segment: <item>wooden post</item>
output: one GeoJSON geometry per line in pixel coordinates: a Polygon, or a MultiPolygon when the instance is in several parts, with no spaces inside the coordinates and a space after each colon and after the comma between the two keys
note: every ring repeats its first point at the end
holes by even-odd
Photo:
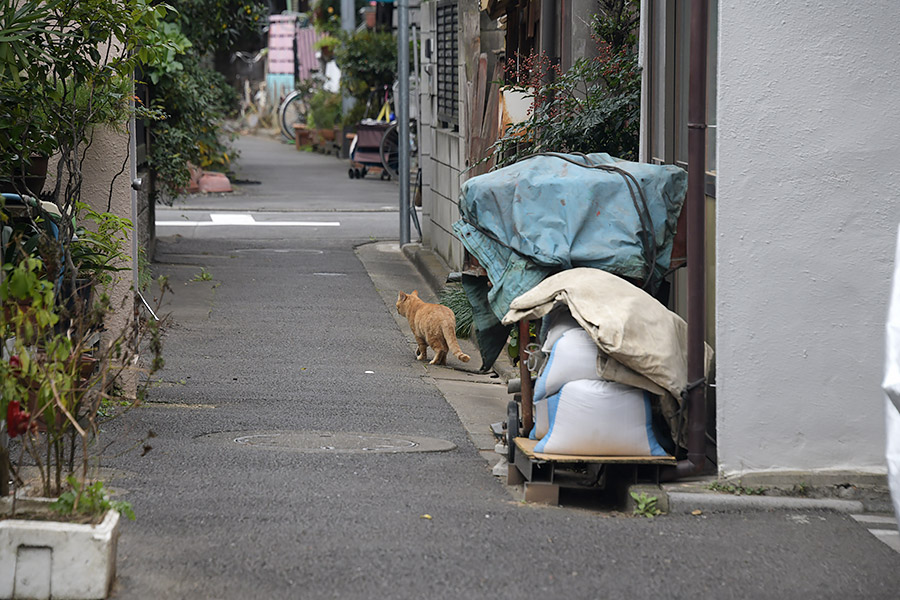
{"type": "Polygon", "coordinates": [[[530,371],[527,366],[527,358],[526,347],[530,340],[530,321],[526,320],[522,320],[518,322],[519,342],[519,364],[521,383],[521,393],[522,425],[524,433],[527,436],[533,426],[533,390],[530,371]]]}

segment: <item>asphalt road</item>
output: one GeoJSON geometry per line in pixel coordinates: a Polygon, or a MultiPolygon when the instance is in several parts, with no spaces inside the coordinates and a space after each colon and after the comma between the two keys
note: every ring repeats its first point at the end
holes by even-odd
{"type": "MultiPolygon", "coordinates": [[[[381,209],[396,202],[396,183],[347,179],[345,161],[295,152],[291,146],[254,138],[244,139],[241,177],[262,183],[242,185],[234,197],[192,197],[157,215],[160,221],[210,222],[206,225],[161,225],[154,269],[169,276],[174,293],[166,307],[165,366],[145,405],[110,427],[137,437],[151,428],[157,435],[145,457],[133,451],[106,461],[121,473],[113,482],[133,504],[138,520],[123,524],[114,599],[297,599],[550,598],[897,598],[900,593],[900,557],[846,515],[823,512],[738,512],[644,518],[587,509],[526,505],[515,501],[471,443],[457,416],[414,358],[408,333],[399,327],[354,252],[354,245],[397,237],[397,213],[381,209]],[[322,434],[357,433],[381,436],[379,445],[424,435],[456,446],[445,452],[301,452],[288,446],[300,432],[316,432],[323,447],[331,444],[322,434]],[[266,221],[315,223],[265,226],[266,221]]],[[[410,275],[410,287],[425,285],[410,275]]]]}

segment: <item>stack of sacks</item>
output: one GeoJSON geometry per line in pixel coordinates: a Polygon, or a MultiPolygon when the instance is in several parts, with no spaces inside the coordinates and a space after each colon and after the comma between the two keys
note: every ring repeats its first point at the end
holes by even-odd
{"type": "Polygon", "coordinates": [[[589,333],[582,328],[564,306],[545,317],[543,330],[547,334],[541,350],[548,355],[535,385],[534,398],[535,426],[529,437],[539,440],[534,450],[541,453],[572,455],[632,456],[663,456],[667,454],[658,441],[651,424],[652,416],[649,393],[638,388],[601,379],[597,369],[600,350],[589,333]]]}
{"type": "MultiPolygon", "coordinates": [[[[684,447],[684,430],[681,426],[681,398],[687,387],[687,323],[643,290],[612,274],[598,269],[574,268],[551,275],[528,291],[514,299],[502,321],[506,326],[523,320],[548,319],[564,307],[572,318],[563,320],[569,328],[575,327],[574,322],[586,332],[597,347],[592,354],[580,360],[580,369],[586,369],[596,357],[596,374],[593,378],[646,390],[654,399],[653,405],[665,423],[661,430],[676,431],[675,443],[684,447]]],[[[554,394],[549,373],[542,389],[547,399],[554,394]]],[[[706,346],[706,370],[708,374],[712,359],[712,349],[706,346]]],[[[671,442],[667,431],[657,439],[664,444],[671,442]]],[[[548,338],[561,339],[561,332],[548,332],[548,338]]],[[[555,330],[553,322],[544,326],[555,330]]],[[[549,413],[549,402],[545,410],[549,413]]]]}

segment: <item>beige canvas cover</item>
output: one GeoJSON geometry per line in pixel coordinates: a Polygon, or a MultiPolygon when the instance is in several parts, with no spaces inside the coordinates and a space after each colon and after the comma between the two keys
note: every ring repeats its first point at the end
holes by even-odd
{"type": "MultiPolygon", "coordinates": [[[[598,360],[598,372],[602,378],[638,387],[662,396],[663,412],[672,425],[683,390],[687,387],[687,326],[684,320],[641,289],[619,277],[598,269],[574,268],[552,275],[527,292],[514,299],[502,321],[508,325],[524,319],[540,319],[559,304],[567,305],[572,315],[591,336],[605,355],[598,360]]],[[[712,358],[712,350],[707,345],[707,372],[712,358]]]]}

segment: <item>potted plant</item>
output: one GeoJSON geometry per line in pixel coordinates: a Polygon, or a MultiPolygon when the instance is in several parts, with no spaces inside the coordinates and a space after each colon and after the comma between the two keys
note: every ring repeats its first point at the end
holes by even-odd
{"type": "Polygon", "coordinates": [[[97,439],[103,422],[140,404],[142,394],[128,397],[117,393],[120,382],[141,372],[152,373],[159,365],[159,329],[153,321],[137,321],[113,339],[101,339],[105,316],[110,309],[108,297],[101,293],[97,301],[74,311],[61,307],[52,282],[48,280],[41,259],[26,256],[19,264],[3,264],[3,280],[0,284],[0,340],[7,354],[0,362],[0,413],[4,418],[11,449],[18,458],[13,461],[7,448],[0,449],[0,460],[11,473],[17,492],[0,500],[0,582],[0,598],[45,597],[36,592],[52,588],[54,596],[78,598],[105,598],[115,570],[115,551],[120,513],[133,517],[130,505],[112,500],[97,477],[99,462],[97,439]],[[140,346],[147,341],[157,354],[139,361],[140,346]],[[34,552],[16,552],[21,547],[42,548],[34,552]],[[30,587],[20,588],[27,575],[30,587]],[[61,328],[63,314],[68,324],[61,328]]]}
{"type": "Polygon", "coordinates": [[[310,108],[307,123],[310,129],[315,131],[314,140],[320,150],[326,150],[335,139],[335,124],[339,122],[342,108],[340,95],[320,88],[310,98],[310,108]]]}
{"type": "Polygon", "coordinates": [[[314,49],[319,51],[321,56],[322,61],[326,63],[332,60],[334,57],[335,48],[340,45],[340,41],[337,37],[330,35],[325,35],[314,42],[314,49]]]}

